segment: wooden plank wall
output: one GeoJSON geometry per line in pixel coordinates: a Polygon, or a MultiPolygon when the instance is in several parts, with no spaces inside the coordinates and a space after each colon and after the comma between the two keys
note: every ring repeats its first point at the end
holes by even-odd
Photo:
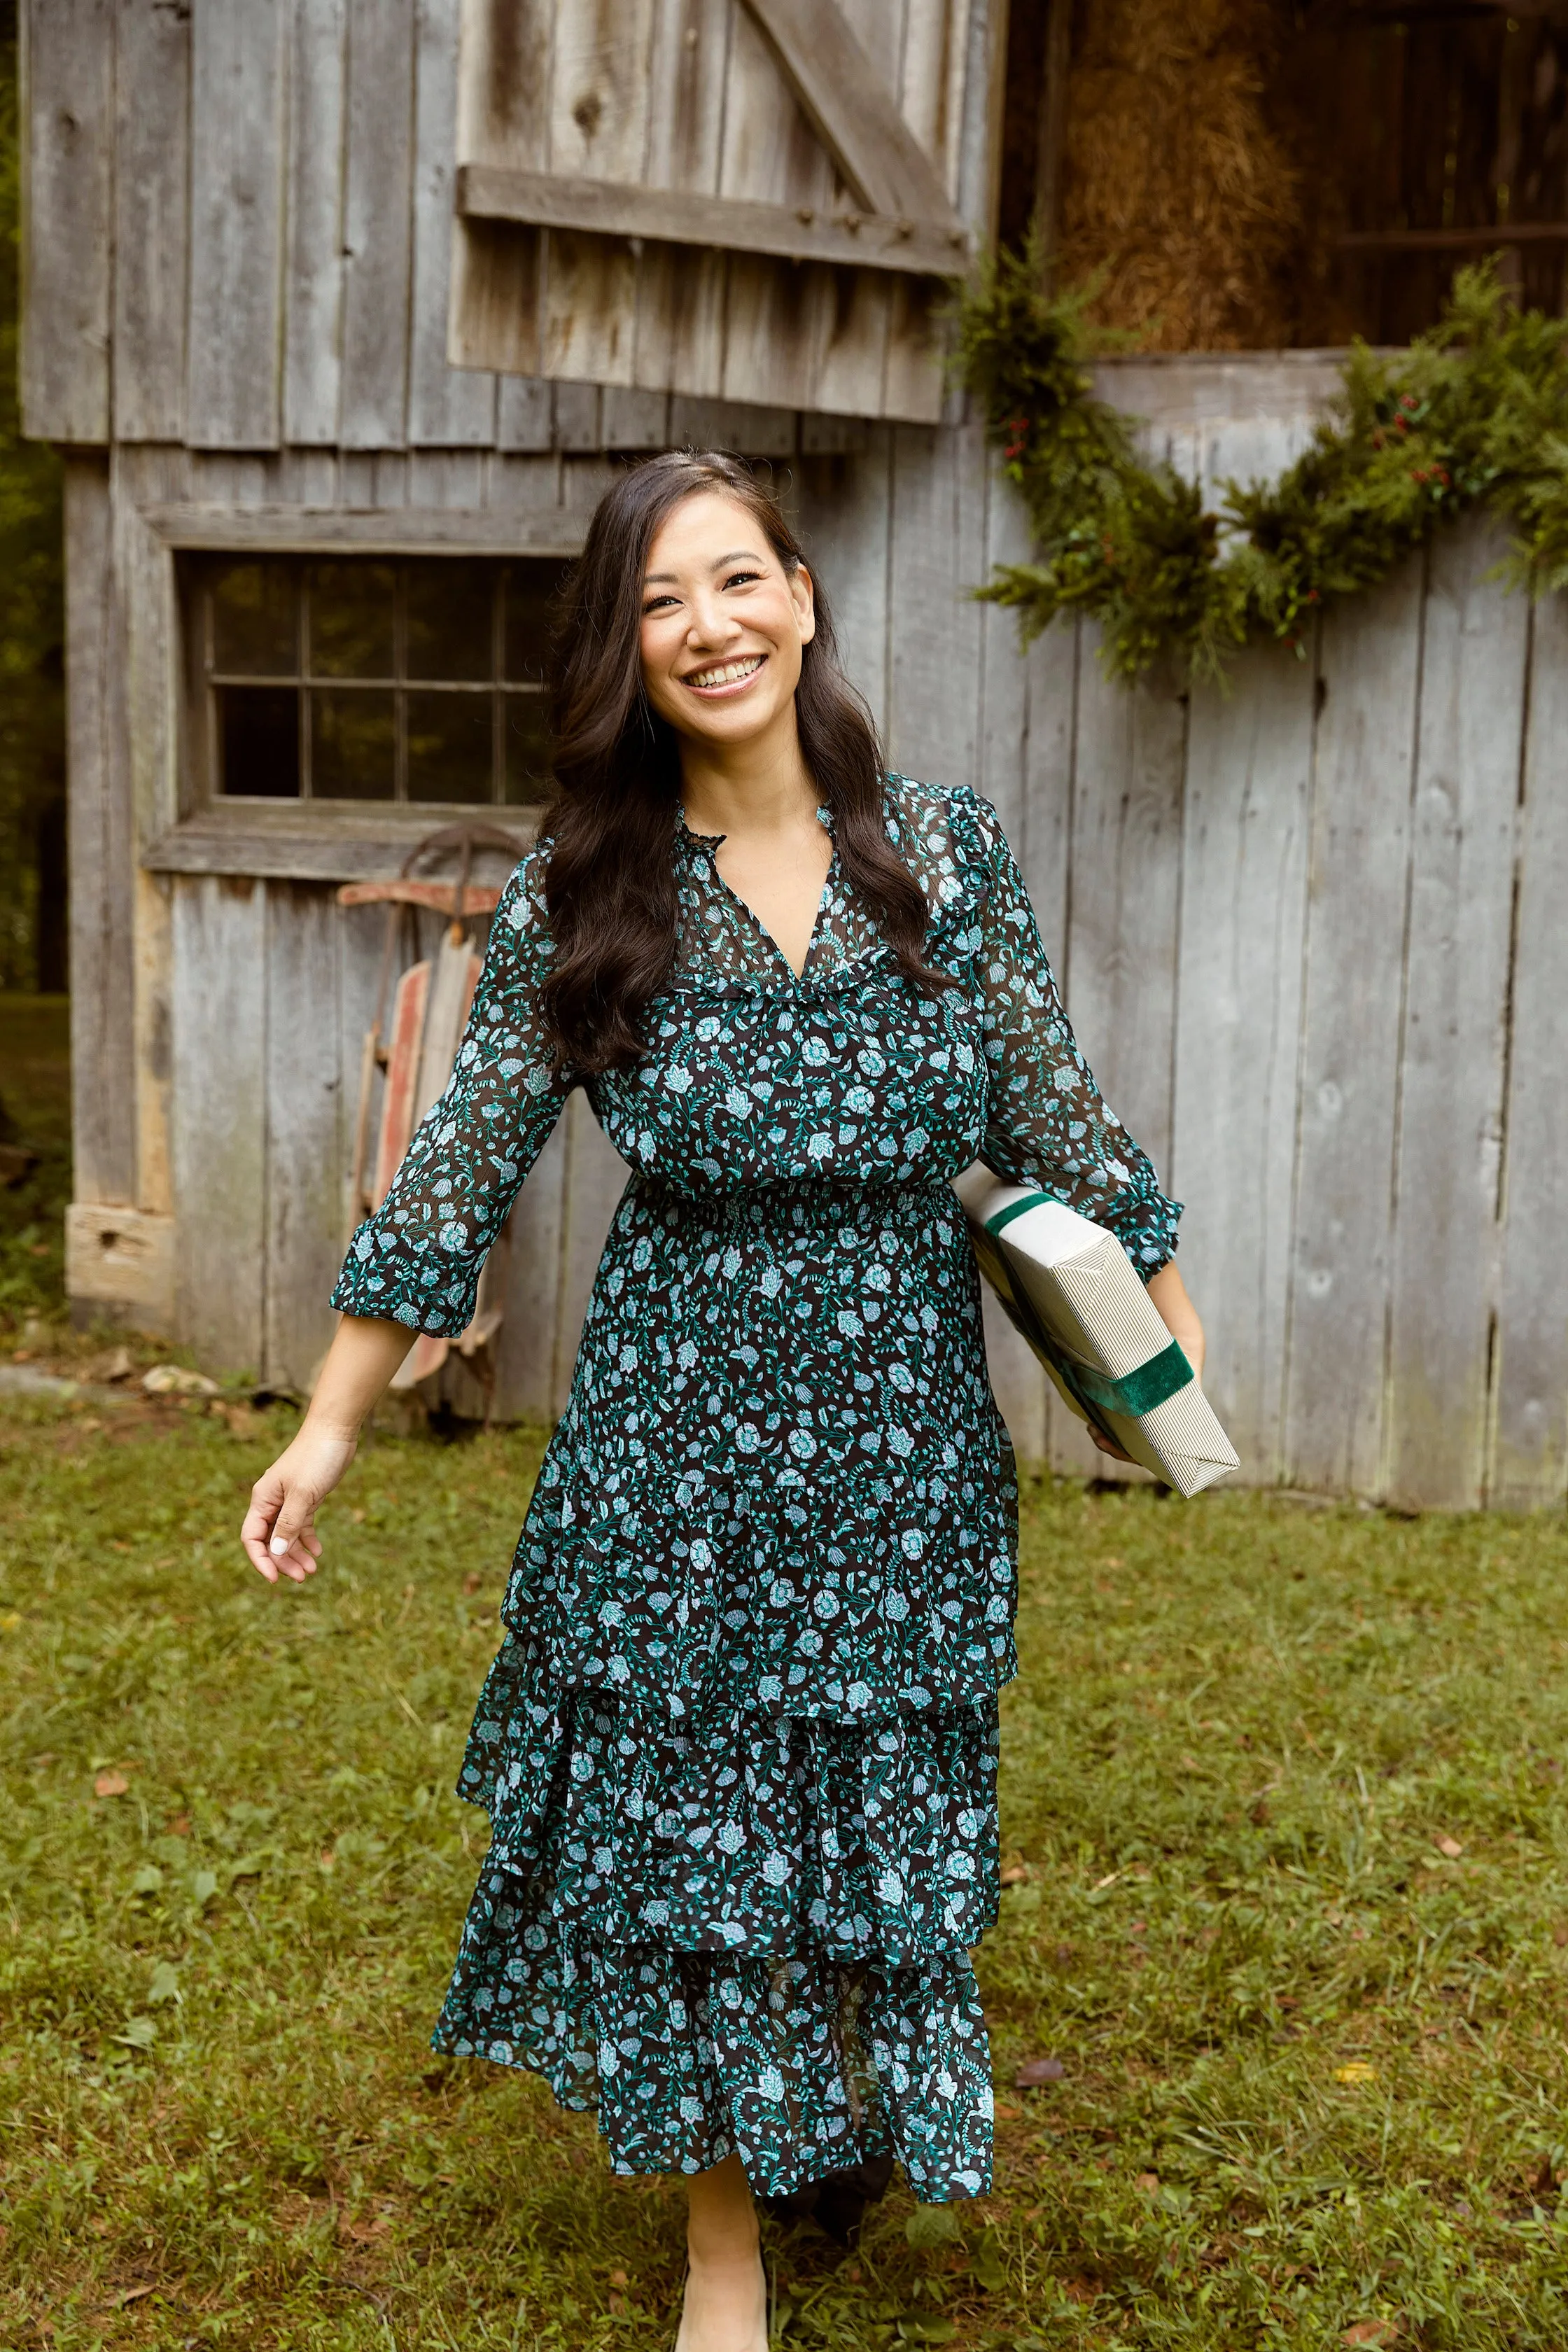
{"type": "MultiPolygon", "coordinates": [[[[27,431],[59,442],[153,441],[250,452],[308,445],[374,449],[538,446],[542,387],[488,364],[563,380],[563,410],[580,409],[578,446],[645,446],[661,435],[668,389],[680,388],[694,434],[714,402],[931,416],[942,411],[921,291],[882,272],[683,254],[556,235],[543,269],[525,232],[482,223],[454,236],[454,171],[459,154],[815,206],[834,196],[834,173],[741,0],[474,0],[465,89],[457,87],[462,0],[212,0],[195,8],[153,0],[22,0],[27,94],[26,285],[22,384],[27,431]],[[467,275],[454,315],[488,365],[452,367],[447,352],[454,249],[467,275]]],[[[842,0],[847,14],[967,219],[984,225],[992,202],[988,121],[997,38],[988,0],[842,0]]]]}
{"type": "MultiPolygon", "coordinates": [[[[1020,544],[1019,513],[972,434],[868,425],[853,449],[798,453],[788,475],[800,521],[837,604],[848,666],[879,715],[895,765],[976,784],[999,807],[1026,871],[1072,1015],[1108,1096],[1186,1207],[1182,1261],[1212,1333],[1210,1387],[1254,1480],[1447,1505],[1561,1503],[1568,1478],[1568,1283],[1552,1236],[1567,1132],[1557,1079],[1568,979],[1560,908],[1568,869],[1568,608],[1510,599],[1487,576],[1497,551],[1483,526],[1458,532],[1321,632],[1308,659],[1259,651],[1239,665],[1228,694],[1108,684],[1087,632],[1056,631],[1020,656],[1007,616],[973,605],[962,590],[1020,544]]],[[[221,1358],[300,1381],[323,1346],[358,1049],[374,987],[374,927],[312,886],[175,877],[174,1163],[182,1222],[210,1223],[215,1186],[235,1203],[223,1230],[259,1257],[226,1280],[221,1358]],[[223,1015],[209,973],[220,938],[260,959],[257,1034],[223,1015]],[[259,1198],[205,1167],[216,1084],[266,1180],[259,1198]],[[296,1001],[336,1003],[339,1017],[298,1068],[296,1001]]],[[[526,1186],[513,1228],[502,1375],[504,1410],[548,1415],[563,1404],[592,1273],[623,1172],[578,1099],[526,1186]]],[[[1009,1333],[997,1333],[993,1373],[1021,1451],[1065,1468],[1102,1470],[1009,1333]]],[[[591,498],[604,458],[560,453],[484,461],[483,479],[546,501],[591,498]]],[[[425,496],[447,475],[423,455],[375,474],[382,497],[425,496]]],[[[285,456],[248,469],[246,495],[264,499],[305,459],[285,456]]],[[[216,459],[194,459],[185,495],[214,488],[216,459]]],[[[365,462],[347,456],[331,465],[340,495],[365,462]]]]}

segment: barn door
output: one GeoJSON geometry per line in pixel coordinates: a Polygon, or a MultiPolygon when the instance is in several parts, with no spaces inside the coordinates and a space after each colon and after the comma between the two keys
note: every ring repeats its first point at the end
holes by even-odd
{"type": "Polygon", "coordinates": [[[946,278],[965,268],[975,230],[989,226],[991,133],[1004,0],[464,0],[458,134],[457,223],[449,357],[461,365],[874,417],[935,420],[943,383],[931,312],[946,278]]]}

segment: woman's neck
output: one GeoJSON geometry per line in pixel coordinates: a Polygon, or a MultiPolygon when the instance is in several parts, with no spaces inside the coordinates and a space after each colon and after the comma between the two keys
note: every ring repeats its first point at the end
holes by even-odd
{"type": "Polygon", "coordinates": [[[689,740],[681,741],[682,802],[687,823],[695,833],[739,837],[785,833],[814,818],[819,798],[802,755],[792,707],[788,709],[788,729],[772,730],[761,740],[729,747],[689,740]]]}

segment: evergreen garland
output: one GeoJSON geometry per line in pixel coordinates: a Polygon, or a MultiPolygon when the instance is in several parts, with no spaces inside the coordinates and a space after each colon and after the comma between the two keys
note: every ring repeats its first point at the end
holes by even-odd
{"type": "Polygon", "coordinates": [[[1277,640],[1304,654],[1304,632],[1318,608],[1381,580],[1442,522],[1484,501],[1510,523],[1515,538],[1503,574],[1537,594],[1568,585],[1568,321],[1517,310],[1499,283],[1494,260],[1459,271],[1443,320],[1393,357],[1353,346],[1337,398],[1305,454],[1271,485],[1226,483],[1219,514],[1205,509],[1200,488],[1136,451],[1129,419],[1093,396],[1086,368],[1094,344],[1084,316],[1089,295],[1047,296],[1037,251],[990,259],[956,300],[956,370],[978,400],[1026,506],[1038,553],[1033,562],[1001,567],[981,595],[1018,610],[1026,640],[1064,613],[1087,612],[1101,624],[1105,666],[1130,680],[1169,656],[1192,677],[1219,675],[1228,656],[1253,640],[1277,640]]]}

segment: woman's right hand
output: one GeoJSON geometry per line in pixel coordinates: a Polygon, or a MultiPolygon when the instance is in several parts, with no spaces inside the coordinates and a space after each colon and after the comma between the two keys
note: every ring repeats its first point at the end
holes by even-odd
{"type": "Polygon", "coordinates": [[[308,1419],[286,1450],[252,1487],[250,1507],[241,1526],[241,1542],[250,1561],[269,1583],[276,1583],[280,1573],[300,1583],[314,1571],[322,1547],[314,1527],[315,1511],[342,1479],[355,1454],[358,1440],[351,1432],[312,1428],[308,1419]]]}
{"type": "Polygon", "coordinates": [[[342,1479],[355,1454],[360,1428],[415,1342],[416,1331],[393,1321],[344,1314],[316,1381],[310,1409],[292,1443],[252,1488],[251,1506],[242,1524],[241,1541],[250,1561],[270,1584],[280,1573],[300,1583],[313,1572],[322,1546],[313,1526],[316,1509],[342,1479]]]}

